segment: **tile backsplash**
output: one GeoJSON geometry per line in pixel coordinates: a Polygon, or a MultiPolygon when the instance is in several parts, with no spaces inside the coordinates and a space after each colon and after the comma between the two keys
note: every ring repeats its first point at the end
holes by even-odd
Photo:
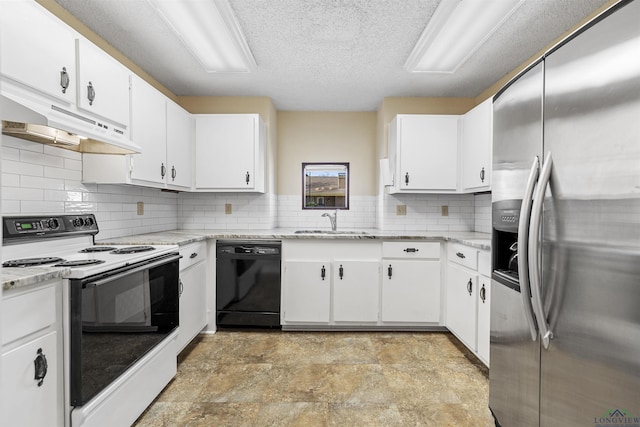
{"type": "MultiPolygon", "coordinates": [[[[2,215],[53,214],[95,212],[100,228],[98,240],[143,233],[176,229],[269,229],[277,227],[309,229],[324,229],[330,227],[329,220],[321,216],[324,211],[302,210],[300,195],[285,195],[242,193],[173,193],[151,188],[125,185],[86,184],[81,182],[82,172],[82,158],[80,153],[18,139],[2,135],[2,215]],[[144,202],[144,215],[137,215],[138,202],[144,202]]],[[[406,194],[384,196],[351,196],[350,209],[338,212],[338,228],[362,228],[407,231],[472,231],[491,232],[491,194],[448,195],[406,194]],[[406,215],[396,215],[397,205],[406,205],[406,215]],[[447,206],[448,215],[443,217],[442,206],[447,206]]]]}
{"type": "Polygon", "coordinates": [[[2,215],[57,214],[69,214],[81,212],[95,212],[100,231],[96,239],[102,239],[178,228],[177,194],[162,192],[158,189],[154,189],[134,186],[85,184],[81,182],[82,172],[82,155],[73,151],[48,146],[2,135],[2,215]],[[137,202],[144,202],[144,215],[137,215],[137,202]]]}

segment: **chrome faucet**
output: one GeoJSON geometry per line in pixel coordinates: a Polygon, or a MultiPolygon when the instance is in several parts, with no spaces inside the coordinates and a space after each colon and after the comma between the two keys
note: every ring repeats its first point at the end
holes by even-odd
{"type": "Polygon", "coordinates": [[[328,217],[331,223],[331,225],[332,231],[336,231],[337,227],[337,214],[338,210],[335,210],[335,213],[332,215],[328,213],[324,213],[323,212],[322,217],[328,217]]]}

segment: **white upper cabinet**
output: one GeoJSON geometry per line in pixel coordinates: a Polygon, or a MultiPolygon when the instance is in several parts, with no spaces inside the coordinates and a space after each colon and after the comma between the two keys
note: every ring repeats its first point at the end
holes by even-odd
{"type": "Polygon", "coordinates": [[[34,1],[3,1],[0,15],[0,72],[3,76],[30,87],[42,93],[69,104],[76,104],[76,85],[75,32],[39,5],[34,1]]]}
{"type": "Polygon", "coordinates": [[[141,147],[143,153],[132,155],[132,161],[131,178],[135,180],[147,181],[164,185],[167,174],[166,153],[166,103],[164,95],[137,76],[132,76],[131,107],[131,139],[141,147]]]}
{"type": "Polygon", "coordinates": [[[394,183],[390,190],[391,193],[403,192],[408,193],[451,193],[457,191],[458,171],[458,136],[460,117],[453,115],[399,115],[394,118],[389,127],[389,155],[391,167],[394,171],[393,176],[394,183]]]}
{"type": "Polygon", "coordinates": [[[166,182],[168,187],[187,189],[191,187],[193,173],[192,166],[193,144],[193,122],[191,114],[167,98],[166,105],[166,134],[167,144],[166,159],[167,171],[166,182]]]}
{"type": "Polygon", "coordinates": [[[462,192],[487,191],[491,189],[491,174],[492,164],[491,160],[492,152],[492,124],[493,110],[492,99],[490,98],[479,105],[463,116],[461,173],[462,181],[462,192]]]}
{"type": "Polygon", "coordinates": [[[265,157],[266,135],[265,126],[258,114],[207,114],[195,116],[195,184],[196,190],[220,191],[234,191],[264,192],[265,180],[265,157]]]}
{"type": "Polygon", "coordinates": [[[78,68],[78,107],[99,116],[125,127],[129,126],[130,109],[129,70],[102,50],[84,38],[79,38],[77,42],[78,68]]]}

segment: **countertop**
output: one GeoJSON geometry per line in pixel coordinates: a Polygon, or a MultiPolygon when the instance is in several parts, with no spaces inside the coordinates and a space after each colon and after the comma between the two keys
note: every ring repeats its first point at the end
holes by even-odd
{"type": "MultiPolygon", "coordinates": [[[[181,246],[208,239],[274,239],[278,240],[291,239],[334,239],[363,240],[367,239],[390,240],[450,241],[465,244],[483,250],[490,250],[490,234],[475,232],[432,232],[410,231],[386,231],[373,229],[357,230],[342,230],[344,234],[339,233],[325,234],[297,234],[295,229],[278,228],[269,230],[175,230],[143,234],[103,240],[97,239],[95,244],[116,244],[149,245],[173,244],[181,246]]],[[[62,277],[70,272],[68,267],[55,267],[40,266],[21,268],[2,268],[2,285],[4,291],[35,284],[62,277]]]]}

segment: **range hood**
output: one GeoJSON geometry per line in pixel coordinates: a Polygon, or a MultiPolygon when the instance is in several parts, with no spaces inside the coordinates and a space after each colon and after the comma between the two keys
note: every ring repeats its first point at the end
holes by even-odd
{"type": "Polygon", "coordinates": [[[69,150],[85,153],[112,154],[126,154],[141,153],[141,148],[128,138],[127,127],[94,117],[76,109],[74,105],[63,105],[44,96],[38,95],[27,89],[2,81],[0,96],[0,117],[2,121],[2,130],[3,134],[69,150]]]}

